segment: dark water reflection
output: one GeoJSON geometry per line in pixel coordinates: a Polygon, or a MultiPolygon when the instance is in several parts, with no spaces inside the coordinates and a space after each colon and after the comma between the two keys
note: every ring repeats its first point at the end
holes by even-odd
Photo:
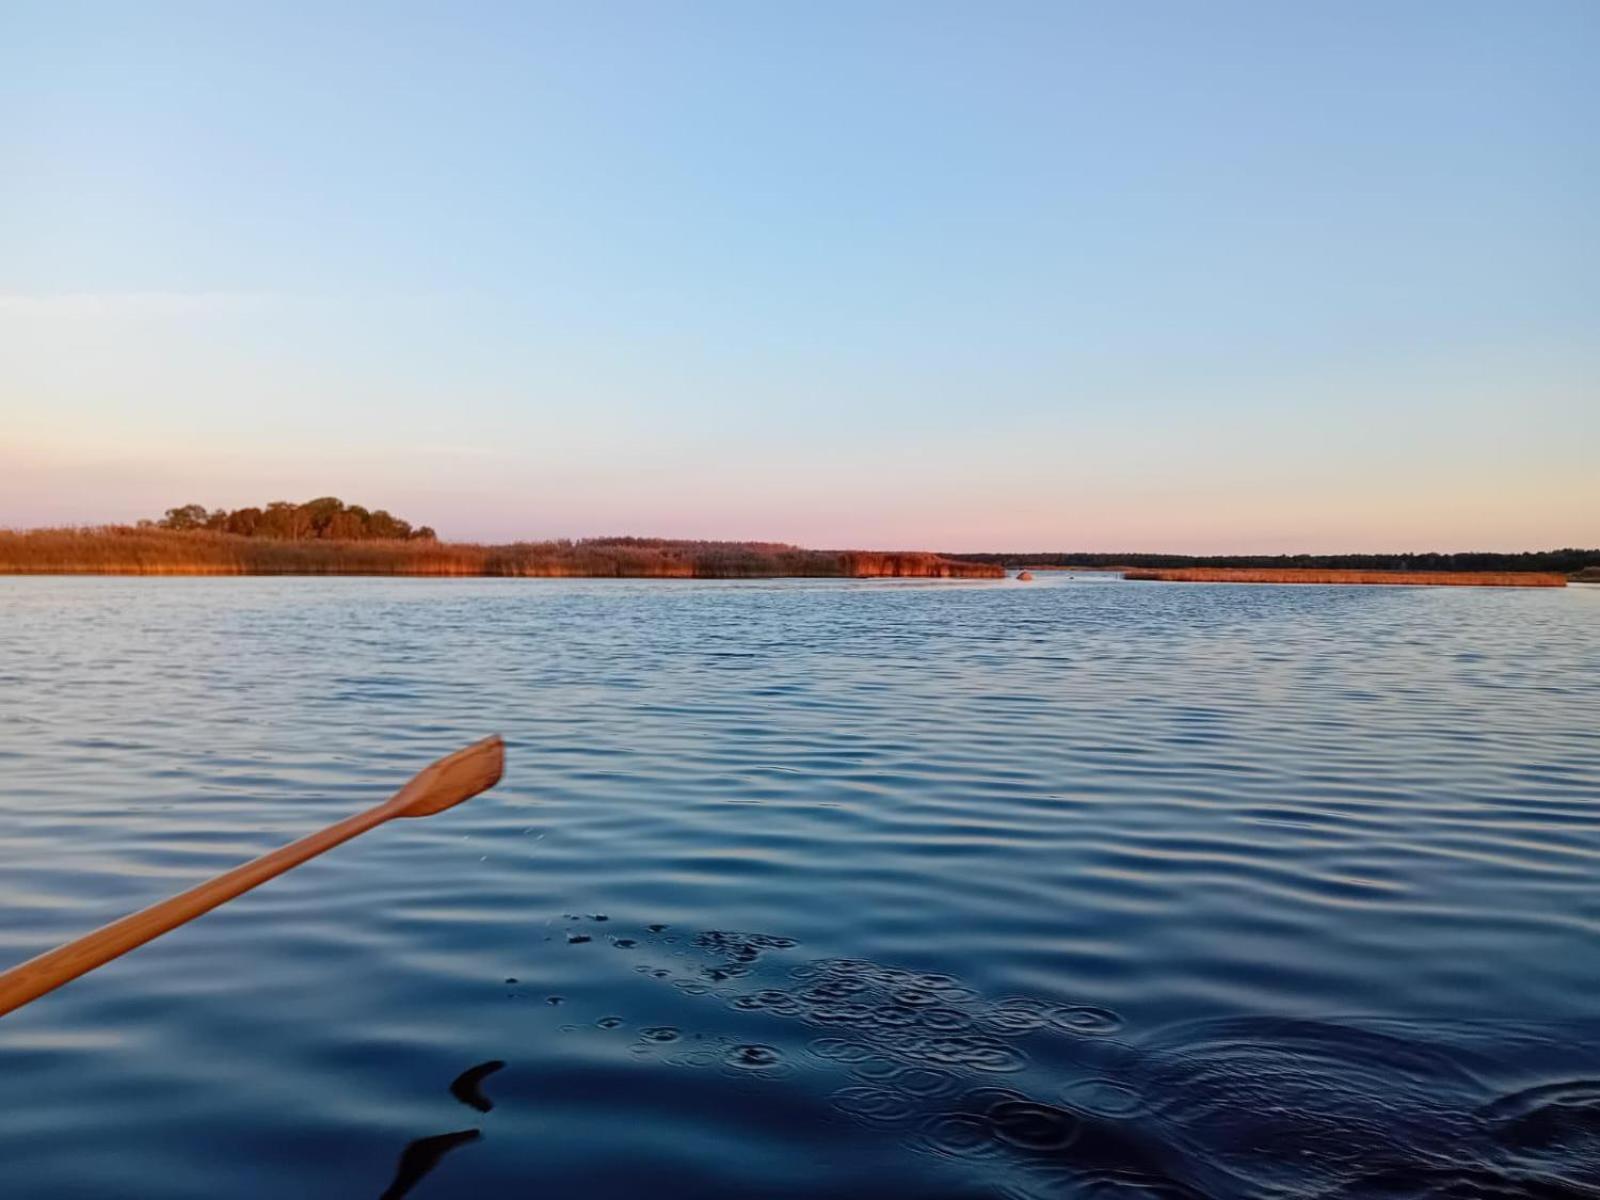
{"type": "Polygon", "coordinates": [[[0,581],[0,962],[18,959],[372,801],[427,759],[493,728],[508,735],[512,768],[501,789],[439,819],[376,832],[0,1023],[0,1195],[24,1197],[879,1196],[910,1197],[1600,1197],[1600,589],[1529,593],[1040,583],[999,585],[85,579],[0,581]]]}

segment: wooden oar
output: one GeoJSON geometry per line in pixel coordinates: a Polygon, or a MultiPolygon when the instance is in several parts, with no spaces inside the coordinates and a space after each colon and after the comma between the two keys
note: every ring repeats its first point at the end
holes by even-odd
{"type": "Polygon", "coordinates": [[[166,900],[118,920],[72,942],[34,958],[0,974],[0,1017],[52,990],[320,854],[391,819],[426,817],[450,808],[493,786],[503,776],[504,746],[499,736],[492,736],[430,764],[384,803],[341,821],[166,900]]]}

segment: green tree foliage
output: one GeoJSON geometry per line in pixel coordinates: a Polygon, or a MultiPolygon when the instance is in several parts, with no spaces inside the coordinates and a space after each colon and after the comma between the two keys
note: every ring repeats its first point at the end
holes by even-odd
{"type": "Polygon", "coordinates": [[[298,504],[285,501],[274,501],[261,508],[250,506],[231,511],[220,509],[208,511],[203,505],[190,504],[168,509],[162,519],[152,524],[160,528],[178,531],[209,530],[238,536],[293,541],[311,540],[346,541],[392,540],[435,541],[437,536],[429,526],[417,528],[382,509],[371,510],[359,505],[349,505],[329,495],[298,504]]]}

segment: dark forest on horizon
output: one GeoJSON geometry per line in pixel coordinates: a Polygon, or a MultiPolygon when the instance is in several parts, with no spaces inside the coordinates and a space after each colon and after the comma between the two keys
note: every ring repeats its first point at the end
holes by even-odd
{"type": "Polygon", "coordinates": [[[1005,567],[1180,568],[1319,569],[1466,572],[1556,572],[1571,575],[1589,568],[1600,569],[1600,549],[1567,548],[1543,551],[1511,552],[1428,552],[1406,553],[1239,555],[1189,555],[1154,553],[1064,552],[1008,553],[966,552],[949,555],[965,561],[996,563],[1005,567]]]}

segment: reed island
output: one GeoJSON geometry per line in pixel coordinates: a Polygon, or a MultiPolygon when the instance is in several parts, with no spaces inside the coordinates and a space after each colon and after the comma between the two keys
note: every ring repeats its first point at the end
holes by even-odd
{"type": "Polygon", "coordinates": [[[963,561],[927,551],[812,550],[779,543],[616,537],[520,542],[498,545],[441,541],[429,526],[416,526],[387,512],[324,497],[301,504],[282,502],[230,511],[191,504],[169,509],[162,518],[129,525],[0,531],[0,574],[215,575],[342,575],[655,578],[895,577],[998,579],[1006,575],[1002,564],[963,561]]]}

